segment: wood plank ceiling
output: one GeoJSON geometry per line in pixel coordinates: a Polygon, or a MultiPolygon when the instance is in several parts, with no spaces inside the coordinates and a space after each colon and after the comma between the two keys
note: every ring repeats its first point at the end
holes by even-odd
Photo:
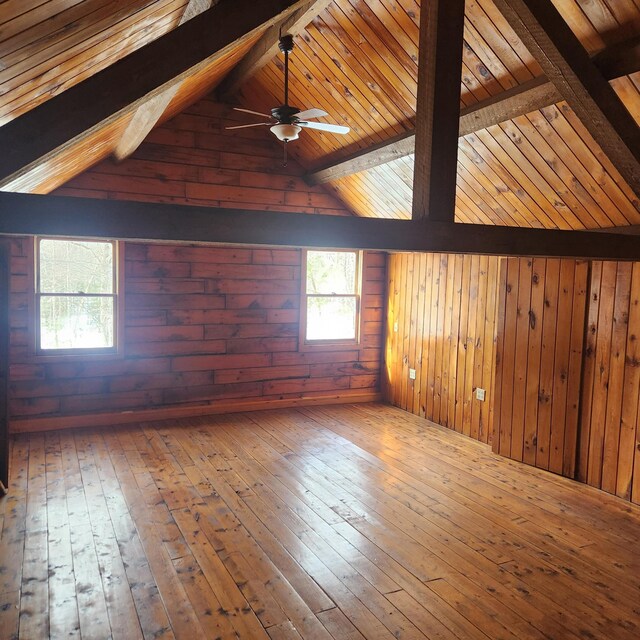
{"type": "MultiPolygon", "coordinates": [[[[102,0],[8,0],[0,6],[0,55],[3,67],[0,71],[0,127],[56,95],[88,78],[177,27],[186,9],[195,0],[137,0],[133,2],[102,0]]],[[[86,137],[80,142],[8,186],[7,190],[47,193],[107,157],[114,152],[135,112],[130,112],[86,137]]],[[[211,91],[242,58],[255,42],[255,38],[239,46],[215,64],[206,67],[183,82],[169,103],[159,122],[166,121],[211,91]]]]}
{"type": "MultiPolygon", "coordinates": [[[[640,194],[633,193],[568,106],[560,102],[459,138],[456,221],[528,227],[584,229],[640,224],[640,194]]],[[[346,137],[305,130],[289,150],[310,171],[414,129],[418,48],[419,1],[413,0],[335,0],[297,38],[291,66],[291,103],[301,108],[321,107],[330,113],[329,121],[348,124],[352,130],[346,137]]],[[[140,0],[132,2],[97,0],[8,0],[0,5],[0,45],[3,67],[0,71],[0,125],[5,123],[179,25],[187,0],[140,0]]],[[[490,0],[466,0],[461,107],[470,107],[543,75],[540,68],[490,0]]],[[[391,218],[410,217],[414,157],[410,155],[327,184],[356,215],[391,218]]],[[[640,0],[553,0],[557,8],[590,55],[640,36],[640,0]]],[[[103,131],[54,166],[43,166],[36,176],[10,187],[14,190],[49,191],[112,152],[128,122],[126,118],[110,131],[103,131]]],[[[241,106],[265,112],[282,101],[282,61],[275,58],[242,87],[235,97],[241,106]]],[[[212,89],[248,50],[247,45],[182,87],[165,112],[164,120],[212,89]]],[[[640,123],[640,72],[613,80],[611,84],[636,121],[640,123]]]]}
{"type": "MultiPolygon", "coordinates": [[[[456,221],[567,229],[608,227],[640,223],[639,199],[626,185],[565,102],[559,103],[460,138],[456,221]]],[[[346,140],[328,135],[304,135],[294,149],[305,166],[319,166],[414,128],[419,4],[409,0],[337,0],[299,38],[293,65],[293,101],[301,107],[321,106],[331,113],[334,120],[347,122],[353,130],[346,140]]],[[[490,0],[467,0],[461,107],[466,108],[540,76],[541,70],[490,0]]],[[[410,217],[414,156],[409,156],[329,183],[333,189],[358,215],[395,218],[410,217]]],[[[556,0],[555,4],[590,54],[640,34],[640,6],[630,0],[579,3],[573,0],[556,0]]],[[[261,110],[278,98],[281,81],[280,61],[276,60],[241,90],[240,101],[261,110]]],[[[614,81],[612,85],[636,120],[640,121],[640,72],[614,81]]]]}

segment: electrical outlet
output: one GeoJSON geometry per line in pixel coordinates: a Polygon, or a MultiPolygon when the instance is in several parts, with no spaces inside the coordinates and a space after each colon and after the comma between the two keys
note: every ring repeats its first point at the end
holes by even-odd
{"type": "Polygon", "coordinates": [[[409,379],[411,380],[415,380],[416,378],[416,370],[411,368],[409,370],[409,379]]]}
{"type": "Polygon", "coordinates": [[[485,390],[481,388],[476,388],[476,396],[477,400],[481,401],[485,401],[485,390]]]}

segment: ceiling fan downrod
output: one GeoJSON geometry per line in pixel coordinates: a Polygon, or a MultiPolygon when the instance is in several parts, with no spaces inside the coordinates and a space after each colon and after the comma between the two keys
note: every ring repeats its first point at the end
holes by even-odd
{"type": "Polygon", "coordinates": [[[294,45],[293,41],[293,37],[291,34],[287,34],[280,37],[279,42],[279,50],[284,53],[285,59],[284,64],[285,68],[284,73],[284,105],[288,105],[289,79],[288,69],[289,65],[289,55],[293,50],[294,45]]]}
{"type": "Polygon", "coordinates": [[[279,50],[284,54],[284,104],[271,109],[271,115],[234,106],[235,110],[259,116],[270,117],[271,121],[226,127],[226,129],[241,129],[249,127],[268,126],[277,139],[284,143],[284,163],[286,167],[287,155],[287,143],[297,139],[300,132],[305,128],[320,130],[336,134],[345,134],[349,132],[349,128],[345,126],[311,121],[316,118],[326,116],[326,112],[321,109],[314,108],[301,111],[300,109],[289,104],[289,54],[293,51],[294,45],[293,37],[290,33],[280,36],[278,43],[279,50]]]}

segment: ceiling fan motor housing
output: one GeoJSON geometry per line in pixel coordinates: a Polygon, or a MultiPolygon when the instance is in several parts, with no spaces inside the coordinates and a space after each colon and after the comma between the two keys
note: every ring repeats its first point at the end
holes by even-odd
{"type": "Polygon", "coordinates": [[[282,105],[272,109],[271,113],[274,119],[276,119],[279,123],[284,124],[294,124],[299,120],[295,116],[300,112],[299,108],[286,105],[282,105]]]}
{"type": "Polygon", "coordinates": [[[284,53],[291,53],[294,47],[293,38],[292,34],[287,34],[280,37],[278,45],[281,52],[284,53]]]}

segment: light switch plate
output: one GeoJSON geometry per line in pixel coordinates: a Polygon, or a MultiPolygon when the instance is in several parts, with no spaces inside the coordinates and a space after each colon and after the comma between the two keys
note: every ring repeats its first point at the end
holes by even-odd
{"type": "Polygon", "coordinates": [[[481,388],[476,388],[476,396],[477,400],[481,401],[485,401],[485,390],[481,388]]]}
{"type": "Polygon", "coordinates": [[[409,379],[414,380],[416,379],[416,370],[411,368],[409,370],[409,379]]]}

